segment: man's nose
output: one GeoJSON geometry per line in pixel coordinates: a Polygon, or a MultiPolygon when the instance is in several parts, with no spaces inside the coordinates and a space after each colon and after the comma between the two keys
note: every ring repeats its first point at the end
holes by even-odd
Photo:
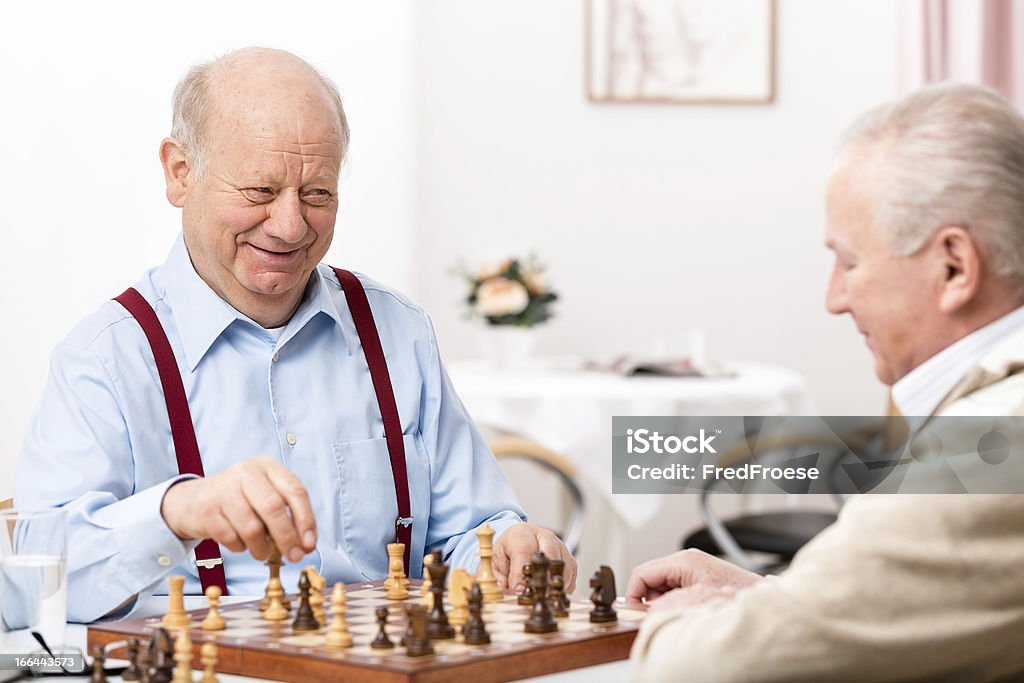
{"type": "Polygon", "coordinates": [[[842,276],[837,267],[834,267],[830,277],[826,294],[826,307],[829,312],[833,314],[841,314],[849,312],[845,285],[842,276]]]}
{"type": "Polygon", "coordinates": [[[288,243],[298,243],[304,239],[308,231],[308,226],[304,218],[302,203],[297,194],[291,193],[282,193],[272,203],[269,216],[264,225],[264,231],[269,235],[288,243]]]}

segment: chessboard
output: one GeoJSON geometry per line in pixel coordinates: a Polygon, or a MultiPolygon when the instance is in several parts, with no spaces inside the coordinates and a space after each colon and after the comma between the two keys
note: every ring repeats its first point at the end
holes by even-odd
{"type": "MultiPolygon", "coordinates": [[[[207,609],[190,610],[191,625],[189,632],[194,648],[194,667],[199,668],[199,652],[203,642],[216,642],[219,654],[217,672],[298,683],[322,680],[422,683],[468,679],[479,683],[514,680],[626,659],[645,612],[626,609],[621,598],[614,605],[619,618],[614,623],[590,623],[591,600],[573,596],[568,617],[559,618],[557,632],[531,635],[523,629],[532,608],[518,604],[515,594],[507,593],[501,602],[484,603],[483,617],[492,642],[487,645],[467,645],[459,634],[454,640],[433,640],[435,654],[410,658],[398,644],[406,628],[405,601],[387,601],[382,581],[347,585],[346,619],[354,644],[342,650],[329,650],[324,645],[327,629],[293,634],[290,620],[270,623],[261,616],[257,600],[220,607],[227,629],[207,632],[199,628],[207,609]],[[387,605],[389,614],[386,630],[396,647],[389,650],[371,649],[370,644],[379,630],[374,610],[387,605]]],[[[146,642],[161,625],[160,615],[91,625],[88,630],[88,645],[106,645],[133,637],[146,642]]],[[[419,590],[410,590],[410,600],[418,602],[419,590]]],[[[410,589],[421,583],[412,579],[410,589]]]]}

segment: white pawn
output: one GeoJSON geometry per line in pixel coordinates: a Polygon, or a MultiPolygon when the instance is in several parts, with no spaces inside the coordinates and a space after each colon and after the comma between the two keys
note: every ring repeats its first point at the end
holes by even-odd
{"type": "Polygon", "coordinates": [[[174,674],[173,672],[172,683],[193,683],[192,672],[193,649],[188,628],[182,628],[175,642],[173,658],[175,663],[174,674]]]}
{"type": "Polygon", "coordinates": [[[346,610],[346,595],[344,585],[338,581],[334,586],[331,598],[330,611],[333,618],[329,626],[325,644],[328,649],[343,649],[351,646],[353,642],[343,615],[346,610]]]}
{"type": "Polygon", "coordinates": [[[207,615],[201,623],[201,629],[205,631],[225,630],[226,624],[219,612],[219,605],[222,592],[218,586],[211,585],[206,588],[205,595],[209,604],[209,610],[207,615]]]}
{"type": "Polygon", "coordinates": [[[204,668],[203,676],[198,683],[220,683],[216,675],[215,669],[218,659],[218,654],[217,645],[213,642],[205,642],[201,648],[201,661],[204,668]]]}

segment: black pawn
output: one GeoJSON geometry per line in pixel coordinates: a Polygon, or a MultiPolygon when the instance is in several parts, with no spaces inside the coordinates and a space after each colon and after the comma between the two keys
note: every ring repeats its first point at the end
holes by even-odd
{"type": "Polygon", "coordinates": [[[383,606],[375,610],[378,626],[378,632],[371,644],[371,648],[376,649],[390,649],[394,647],[393,643],[389,638],[386,632],[386,627],[388,616],[388,608],[383,606]]]}
{"type": "Polygon", "coordinates": [[[140,667],[141,658],[140,657],[140,644],[137,639],[132,638],[127,641],[127,657],[130,665],[125,669],[121,675],[123,681],[140,681],[143,676],[143,671],[140,667]]]}
{"type": "Polygon", "coordinates": [[[320,625],[314,614],[310,604],[310,600],[311,584],[307,572],[302,572],[299,579],[300,601],[296,618],[292,625],[293,631],[298,632],[314,631],[319,630],[320,625]]]}
{"type": "Polygon", "coordinates": [[[92,657],[92,670],[90,679],[90,683],[107,683],[106,674],[104,670],[105,658],[105,652],[102,645],[95,645],[89,650],[92,657]]]}
{"type": "Polygon", "coordinates": [[[526,606],[532,606],[534,601],[533,598],[533,591],[531,579],[532,573],[532,566],[529,564],[523,564],[524,584],[524,588],[517,598],[517,603],[526,606]]]}
{"type": "Polygon", "coordinates": [[[482,618],[483,602],[483,595],[479,583],[475,582],[469,594],[468,601],[469,618],[462,628],[466,644],[475,645],[489,644],[491,640],[482,618]]]}
{"type": "Polygon", "coordinates": [[[549,608],[555,617],[568,617],[568,613],[564,588],[564,561],[560,560],[552,560],[549,567],[550,581],[550,587],[548,596],[549,608]]]}
{"type": "Polygon", "coordinates": [[[411,632],[406,641],[406,654],[411,657],[415,657],[433,654],[434,650],[427,633],[428,626],[426,608],[421,605],[406,605],[406,613],[411,625],[411,632]]]}
{"type": "Polygon", "coordinates": [[[549,633],[557,630],[557,622],[552,615],[548,605],[547,586],[549,561],[541,551],[531,557],[531,564],[533,569],[531,577],[531,585],[533,589],[534,599],[531,615],[524,625],[525,632],[532,633],[549,633]]]}
{"type": "Polygon", "coordinates": [[[434,560],[427,569],[431,579],[431,591],[433,599],[433,606],[431,611],[427,628],[427,634],[430,639],[437,640],[453,639],[455,635],[455,630],[450,624],[444,609],[443,599],[445,588],[445,581],[448,570],[448,566],[444,564],[438,551],[434,556],[434,560]]]}

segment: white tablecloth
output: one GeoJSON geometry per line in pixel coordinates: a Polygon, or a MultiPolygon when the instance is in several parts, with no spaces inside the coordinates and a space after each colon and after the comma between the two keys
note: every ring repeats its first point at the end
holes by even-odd
{"type": "Polygon", "coordinates": [[[680,378],[644,376],[624,377],[613,373],[575,369],[581,364],[570,359],[540,360],[515,371],[494,370],[480,362],[455,362],[448,369],[457,392],[477,422],[528,436],[571,459],[591,490],[598,492],[630,529],[641,529],[657,516],[670,496],[612,494],[612,417],[626,415],[683,416],[807,414],[811,409],[804,378],[790,369],[764,364],[738,363],[728,366],[729,376],[710,378],[680,378]]]}

